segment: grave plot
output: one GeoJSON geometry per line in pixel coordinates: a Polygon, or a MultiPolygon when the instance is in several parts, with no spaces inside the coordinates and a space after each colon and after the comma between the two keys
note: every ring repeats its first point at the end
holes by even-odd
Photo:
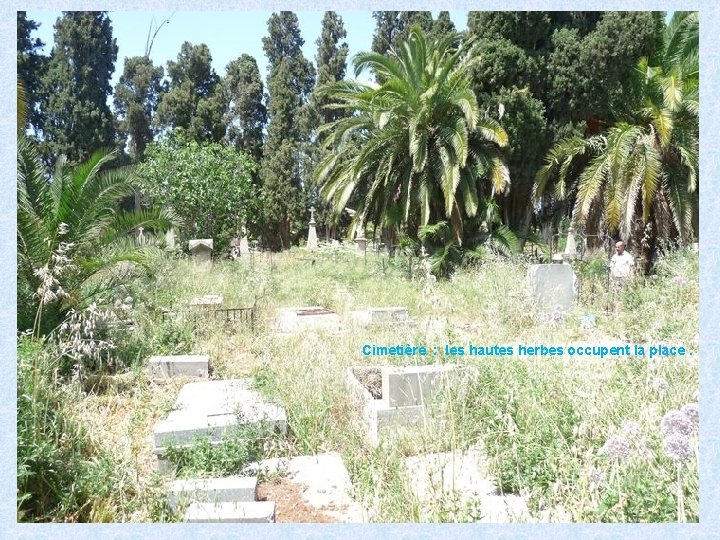
{"type": "Polygon", "coordinates": [[[219,295],[212,294],[208,294],[200,297],[193,298],[189,303],[191,308],[212,309],[216,309],[222,306],[224,300],[223,296],[219,295]]]}
{"type": "Polygon", "coordinates": [[[221,478],[177,480],[170,484],[168,492],[168,504],[173,511],[184,509],[184,522],[255,523],[266,523],[275,521],[275,503],[271,501],[257,501],[257,477],[232,476],[221,478]]]}
{"type": "Polygon", "coordinates": [[[360,504],[353,500],[351,493],[352,487],[349,475],[340,454],[335,452],[309,456],[303,456],[291,458],[271,458],[249,466],[244,471],[253,474],[262,474],[267,480],[258,484],[258,500],[273,501],[276,507],[276,521],[290,523],[360,523],[368,521],[360,504]]]}
{"type": "Polygon", "coordinates": [[[479,523],[509,523],[533,521],[529,513],[526,498],[516,495],[506,495],[498,494],[494,480],[488,473],[488,467],[484,452],[479,448],[472,448],[465,451],[448,452],[406,457],[402,462],[407,474],[408,488],[417,498],[420,504],[422,519],[427,521],[432,511],[437,509],[443,500],[451,500],[458,506],[462,508],[475,501],[479,503],[479,523]]]}
{"type": "Polygon", "coordinates": [[[341,330],[340,319],[336,313],[322,307],[315,306],[313,307],[297,307],[283,308],[279,311],[279,315],[277,325],[277,329],[280,333],[289,334],[304,331],[321,331],[336,332],[341,330]]]}
{"type": "Polygon", "coordinates": [[[427,406],[452,378],[455,366],[447,365],[428,365],[424,366],[373,366],[353,367],[348,370],[347,381],[349,388],[362,402],[362,414],[368,428],[368,440],[376,445],[385,430],[410,429],[420,427],[424,423],[427,406]]]}
{"type": "Polygon", "coordinates": [[[209,437],[212,444],[218,444],[226,431],[237,426],[261,422],[266,422],[270,428],[284,434],[288,430],[285,410],[277,405],[265,402],[259,392],[251,388],[249,379],[237,379],[188,383],[181,389],[173,409],[167,417],[157,422],[153,432],[154,453],[158,458],[158,467],[162,472],[169,466],[163,457],[167,446],[190,446],[197,437],[209,437]]]}
{"type": "Polygon", "coordinates": [[[357,311],[350,311],[349,316],[352,321],[360,326],[375,325],[409,324],[413,324],[408,315],[408,311],[406,307],[375,307],[357,311]]]}
{"type": "Polygon", "coordinates": [[[148,372],[148,377],[153,380],[157,381],[166,380],[175,377],[195,377],[203,379],[208,379],[209,363],[209,355],[175,355],[173,356],[154,356],[149,359],[148,372]]]}

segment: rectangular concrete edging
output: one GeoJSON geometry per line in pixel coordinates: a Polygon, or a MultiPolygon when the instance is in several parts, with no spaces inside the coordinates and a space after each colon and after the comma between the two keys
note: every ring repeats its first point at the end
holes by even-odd
{"type": "Polygon", "coordinates": [[[200,479],[178,480],[171,482],[168,492],[168,504],[174,512],[179,505],[186,503],[211,503],[234,502],[252,502],[256,500],[256,494],[258,480],[257,476],[250,477],[232,476],[231,477],[200,479]]]}
{"type": "Polygon", "coordinates": [[[237,503],[225,502],[217,504],[211,503],[192,503],[186,511],[184,521],[187,523],[271,523],[275,521],[275,502],[271,501],[256,501],[252,502],[241,502],[237,503]]]}

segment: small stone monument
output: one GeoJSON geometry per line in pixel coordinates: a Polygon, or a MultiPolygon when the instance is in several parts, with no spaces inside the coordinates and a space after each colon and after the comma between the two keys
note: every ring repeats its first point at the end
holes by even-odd
{"type": "Polygon", "coordinates": [[[316,228],[315,226],[316,224],[314,217],[315,208],[311,206],[310,210],[311,214],[311,218],[309,224],[309,230],[307,244],[307,249],[318,249],[318,242],[316,228]]]}
{"type": "Polygon", "coordinates": [[[356,245],[356,254],[362,256],[366,255],[367,240],[364,236],[364,227],[361,222],[356,227],[355,241],[356,245]]]}
{"type": "Polygon", "coordinates": [[[564,311],[572,307],[575,295],[574,284],[576,278],[571,266],[562,262],[562,257],[559,253],[553,256],[553,264],[541,264],[529,266],[528,279],[533,296],[540,310],[544,313],[553,313],[559,310],[564,311]]]}
{"type": "Polygon", "coordinates": [[[194,239],[189,241],[189,250],[196,263],[210,263],[213,249],[213,239],[194,239]]]}
{"type": "Polygon", "coordinates": [[[138,233],[136,238],[138,246],[139,245],[143,245],[146,243],[146,239],[144,233],[144,227],[138,227],[138,233]]]}
{"type": "Polygon", "coordinates": [[[567,236],[565,249],[562,254],[563,259],[574,259],[578,257],[575,238],[574,234],[574,230],[572,226],[570,226],[567,236]]]}
{"type": "Polygon", "coordinates": [[[168,249],[175,249],[175,234],[174,227],[171,226],[166,232],[165,234],[166,244],[168,249]]]}

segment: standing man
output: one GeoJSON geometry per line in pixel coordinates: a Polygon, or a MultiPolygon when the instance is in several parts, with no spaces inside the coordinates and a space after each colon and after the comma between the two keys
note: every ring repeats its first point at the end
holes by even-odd
{"type": "Polygon", "coordinates": [[[610,263],[610,271],[611,283],[614,288],[618,289],[625,285],[632,276],[635,265],[634,257],[629,252],[625,251],[625,245],[621,240],[615,244],[616,253],[612,257],[610,263]]]}

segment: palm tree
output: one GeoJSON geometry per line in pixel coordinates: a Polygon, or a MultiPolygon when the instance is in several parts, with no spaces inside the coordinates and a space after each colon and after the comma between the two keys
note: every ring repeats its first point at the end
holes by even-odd
{"type": "Polygon", "coordinates": [[[365,69],[372,69],[383,83],[379,86],[353,81],[343,81],[319,89],[335,102],[330,107],[346,109],[351,115],[321,127],[321,133],[327,133],[326,146],[330,150],[315,172],[315,179],[322,186],[321,193],[339,215],[351,199],[358,204],[351,232],[356,223],[370,223],[393,229],[405,224],[410,236],[417,237],[418,227],[445,220],[449,222],[454,240],[459,246],[463,240],[463,220],[477,214],[480,200],[490,194],[507,192],[510,183],[509,174],[501,153],[508,141],[506,133],[495,120],[481,116],[475,96],[470,86],[472,65],[477,59],[473,54],[470,41],[455,33],[429,42],[420,28],[414,26],[407,41],[387,54],[361,53],[353,61],[356,77],[365,69]]]}
{"type": "Polygon", "coordinates": [[[131,167],[109,168],[108,164],[115,158],[115,152],[98,151],[86,162],[75,168],[68,167],[64,158],[58,160],[52,180],[48,180],[34,142],[20,134],[18,145],[17,227],[18,278],[25,281],[26,288],[33,292],[37,308],[34,329],[36,334],[57,324],[71,307],[81,307],[117,283],[116,264],[123,262],[147,264],[150,248],[136,245],[131,235],[138,228],[165,230],[170,223],[178,221],[173,213],[164,209],[158,209],[129,213],[118,212],[120,202],[133,192],[131,167]]]}
{"type": "Polygon", "coordinates": [[[698,24],[698,13],[676,12],[666,29],[659,51],[652,59],[643,58],[638,62],[632,95],[640,96],[623,120],[610,127],[605,133],[586,139],[575,137],[561,141],[549,153],[536,178],[535,193],[538,198],[554,183],[555,197],[561,200],[572,195],[575,199],[573,220],[580,225],[592,219],[602,220],[608,231],[627,241],[632,237],[640,242],[647,271],[658,236],[686,243],[692,238],[698,203],[699,113],[698,24]]]}

